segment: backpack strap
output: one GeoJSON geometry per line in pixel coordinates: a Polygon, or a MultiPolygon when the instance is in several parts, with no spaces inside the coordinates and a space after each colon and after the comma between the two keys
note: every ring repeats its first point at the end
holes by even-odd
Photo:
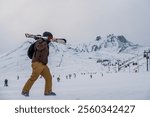
{"type": "Polygon", "coordinates": [[[49,41],[48,40],[40,39],[39,39],[35,42],[34,51],[34,58],[36,55],[37,50],[38,51],[41,51],[45,48],[43,48],[40,50],[40,47],[39,49],[39,50],[38,50],[36,46],[37,46],[36,43],[42,44],[42,43],[46,42],[48,48],[49,50],[49,45],[48,47],[49,41]],[[42,42],[39,42],[40,41],[42,42]]]}

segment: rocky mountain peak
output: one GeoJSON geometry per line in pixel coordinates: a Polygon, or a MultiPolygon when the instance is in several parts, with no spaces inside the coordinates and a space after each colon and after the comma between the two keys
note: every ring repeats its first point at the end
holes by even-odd
{"type": "Polygon", "coordinates": [[[97,36],[95,40],[96,41],[93,41],[87,44],[81,44],[74,48],[71,47],[71,49],[75,50],[77,52],[91,52],[95,51],[93,52],[100,51],[105,51],[118,53],[123,52],[127,49],[130,48],[132,51],[133,46],[134,48],[139,46],[136,44],[134,44],[127,40],[123,35],[119,35],[117,36],[113,34],[111,34],[107,35],[108,36],[102,38],[101,36],[97,36]]]}

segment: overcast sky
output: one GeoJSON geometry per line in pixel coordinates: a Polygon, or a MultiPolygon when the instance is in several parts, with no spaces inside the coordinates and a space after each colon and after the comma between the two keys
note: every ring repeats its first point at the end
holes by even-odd
{"type": "Polygon", "coordinates": [[[140,44],[145,45],[150,45],[150,0],[0,0],[0,52],[8,51],[8,50],[16,47],[27,39],[23,35],[27,32],[37,34],[41,34],[45,31],[49,31],[56,37],[63,37],[67,39],[69,43],[73,43],[86,42],[95,39],[98,34],[104,37],[109,34],[124,35],[129,41],[140,44]]]}

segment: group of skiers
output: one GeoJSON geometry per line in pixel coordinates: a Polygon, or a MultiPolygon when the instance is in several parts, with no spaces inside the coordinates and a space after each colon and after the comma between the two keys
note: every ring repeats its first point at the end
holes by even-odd
{"type": "MultiPolygon", "coordinates": [[[[80,76],[78,75],[85,76],[86,74],[86,78],[92,78],[90,79],[94,78],[94,76],[99,73],[96,72],[84,73],[86,72],[82,72],[80,73],[68,73],[70,74],[63,76],[65,75],[60,75],[56,76],[58,75],[53,75],[53,79],[54,78],[58,81],[56,82],[60,82],[61,79],[66,79],[64,78],[68,79],[77,78],[80,76]]],[[[99,77],[103,77],[103,73],[101,71],[99,74],[100,74],[99,77]]]]}

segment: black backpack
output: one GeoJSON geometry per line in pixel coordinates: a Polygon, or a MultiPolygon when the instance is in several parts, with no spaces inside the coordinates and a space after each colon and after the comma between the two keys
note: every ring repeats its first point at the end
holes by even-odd
{"type": "Polygon", "coordinates": [[[34,47],[35,43],[33,43],[33,45],[32,43],[28,49],[27,54],[30,59],[32,59],[34,52],[34,47]]]}

